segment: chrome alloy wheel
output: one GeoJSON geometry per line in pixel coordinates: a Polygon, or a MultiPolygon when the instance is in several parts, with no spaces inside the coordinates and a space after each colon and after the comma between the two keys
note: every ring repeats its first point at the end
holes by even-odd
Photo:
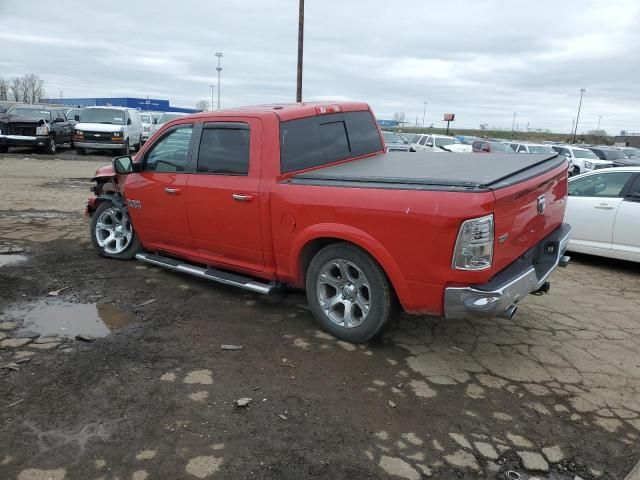
{"type": "Polygon", "coordinates": [[[121,253],[127,249],[131,243],[133,236],[132,225],[126,213],[120,208],[114,207],[107,209],[101,213],[96,223],[95,232],[97,242],[100,247],[104,249],[105,253],[112,254],[117,254],[121,253]]]}
{"type": "Polygon", "coordinates": [[[321,309],[329,319],[338,325],[348,328],[353,328],[362,324],[368,316],[370,308],[370,294],[371,290],[369,282],[361,269],[353,263],[343,259],[336,259],[325,264],[320,271],[317,283],[317,295],[321,309]]]}

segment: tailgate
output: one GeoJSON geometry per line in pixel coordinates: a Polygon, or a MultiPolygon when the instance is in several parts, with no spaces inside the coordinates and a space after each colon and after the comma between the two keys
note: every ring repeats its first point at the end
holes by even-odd
{"type": "Polygon", "coordinates": [[[567,165],[563,164],[557,168],[527,181],[493,191],[496,199],[494,210],[495,230],[494,270],[499,271],[507,266],[529,249],[538,243],[560,225],[563,221],[568,188],[567,165]]]}

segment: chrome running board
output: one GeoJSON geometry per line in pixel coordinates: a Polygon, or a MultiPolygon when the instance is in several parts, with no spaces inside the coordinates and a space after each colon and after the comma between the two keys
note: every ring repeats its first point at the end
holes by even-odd
{"type": "Polygon", "coordinates": [[[224,284],[241,288],[262,294],[268,295],[277,290],[279,286],[276,282],[263,283],[248,277],[211,268],[205,268],[186,263],[186,262],[155,254],[145,253],[138,253],[135,258],[140,261],[172,270],[224,284]]]}

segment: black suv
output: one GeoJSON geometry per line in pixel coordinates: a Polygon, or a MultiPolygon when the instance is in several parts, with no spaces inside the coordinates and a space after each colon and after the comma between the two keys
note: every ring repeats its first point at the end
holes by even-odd
{"type": "Polygon", "coordinates": [[[29,147],[43,150],[47,153],[52,154],[56,153],[58,145],[72,142],[73,126],[67,119],[64,108],[53,107],[42,105],[13,105],[4,113],[0,115],[0,153],[6,153],[10,147],[29,147]]]}
{"type": "Polygon", "coordinates": [[[629,158],[623,151],[613,148],[607,147],[587,147],[599,158],[603,160],[608,160],[612,161],[614,167],[633,166],[640,166],[640,159],[633,158],[629,158]]]}

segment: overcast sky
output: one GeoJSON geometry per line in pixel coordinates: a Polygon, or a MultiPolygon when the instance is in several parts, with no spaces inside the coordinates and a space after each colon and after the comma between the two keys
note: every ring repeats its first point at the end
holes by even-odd
{"type": "MultiPolygon", "coordinates": [[[[408,120],[422,122],[423,102],[427,101],[427,124],[442,125],[443,112],[456,113],[456,127],[477,127],[482,123],[510,129],[514,111],[520,128],[549,128],[555,131],[569,131],[577,109],[580,88],[586,88],[579,130],[596,129],[599,114],[603,116],[601,126],[611,134],[623,129],[640,132],[640,0],[547,0],[529,1],[451,0],[440,2],[406,0],[402,2],[363,0],[307,0],[306,9],[303,99],[352,99],[370,102],[378,118],[392,118],[394,112],[405,112],[408,120]]],[[[222,107],[295,100],[298,0],[243,1],[135,0],[124,2],[0,0],[0,77],[9,78],[33,72],[45,80],[48,96],[83,97],[131,96],[169,99],[172,105],[191,107],[199,100],[210,100],[210,85],[215,83],[216,51],[223,51],[222,107]]]]}

